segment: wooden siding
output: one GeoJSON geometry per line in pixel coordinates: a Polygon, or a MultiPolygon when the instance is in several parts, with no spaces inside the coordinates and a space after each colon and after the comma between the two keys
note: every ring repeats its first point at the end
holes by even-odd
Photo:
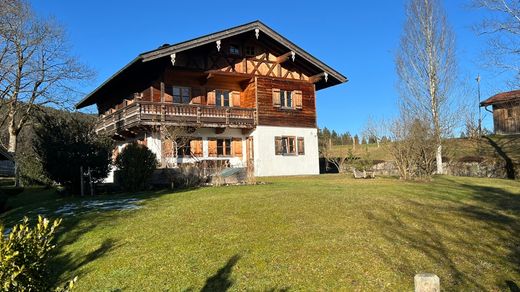
{"type": "Polygon", "coordinates": [[[494,130],[496,134],[516,134],[520,133],[520,102],[513,103],[507,103],[497,104],[493,105],[493,112],[494,130]]]}
{"type": "Polygon", "coordinates": [[[258,125],[273,126],[305,127],[316,128],[315,94],[314,85],[304,81],[283,80],[276,78],[257,77],[257,99],[258,106],[257,111],[258,121],[258,125]],[[273,106],[272,91],[273,88],[290,91],[298,90],[302,92],[302,109],[284,109],[273,106]]]}

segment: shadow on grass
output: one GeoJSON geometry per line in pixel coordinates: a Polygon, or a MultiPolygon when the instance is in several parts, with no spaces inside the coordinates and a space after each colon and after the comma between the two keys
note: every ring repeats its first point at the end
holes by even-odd
{"type": "MultiPolygon", "coordinates": [[[[101,258],[122,245],[118,241],[112,238],[104,238],[97,248],[85,254],[79,254],[67,252],[67,247],[75,243],[98,226],[105,226],[111,222],[117,217],[129,215],[138,210],[127,210],[123,211],[117,210],[89,209],[84,209],[77,210],[77,213],[70,215],[58,215],[54,212],[68,204],[77,204],[78,206],[87,201],[104,201],[108,202],[132,198],[143,200],[143,203],[160,197],[164,195],[185,193],[194,189],[183,189],[181,190],[163,190],[151,192],[143,192],[132,194],[97,195],[92,197],[61,197],[54,194],[47,196],[43,202],[35,198],[33,203],[31,199],[26,199],[27,202],[0,216],[0,221],[4,226],[9,227],[19,222],[24,216],[28,216],[32,222],[40,212],[38,210],[43,209],[47,210],[44,217],[52,219],[60,216],[63,220],[61,225],[57,232],[55,240],[57,246],[50,264],[51,264],[52,276],[51,280],[57,287],[62,282],[71,279],[76,276],[80,279],[90,271],[83,266],[101,258]]],[[[30,197],[29,193],[25,196],[30,197]]]]}
{"type": "Polygon", "coordinates": [[[520,138],[514,138],[506,144],[511,144],[518,148],[511,151],[505,151],[504,148],[512,146],[508,145],[501,145],[489,137],[485,136],[485,138],[488,142],[494,149],[500,158],[504,160],[506,174],[508,179],[516,179],[515,170],[515,165],[512,158],[507,153],[510,152],[516,153],[520,147],[520,138]]]}
{"type": "Polygon", "coordinates": [[[226,291],[232,286],[234,282],[231,278],[232,270],[241,257],[240,255],[236,254],[231,257],[225,265],[221,268],[213,275],[207,279],[205,284],[201,291],[202,292],[209,292],[213,291],[220,292],[226,291]]]}
{"type": "Polygon", "coordinates": [[[365,216],[379,223],[375,224],[388,244],[396,250],[391,257],[384,252],[376,249],[375,253],[389,265],[405,276],[410,277],[419,272],[431,272],[439,274],[445,290],[487,290],[490,286],[497,286],[502,290],[517,291],[518,287],[513,279],[501,274],[505,270],[514,271],[512,277],[520,274],[520,194],[499,188],[458,183],[447,178],[442,178],[455,186],[454,190],[444,190],[458,192],[462,189],[469,193],[468,200],[453,201],[449,199],[439,202],[439,198],[432,200],[428,195],[424,198],[429,200],[407,199],[404,203],[404,209],[392,206],[367,211],[365,216]],[[496,273],[490,278],[493,283],[488,279],[483,280],[482,273],[496,273]],[[495,266],[501,269],[494,271],[495,266]],[[423,269],[438,269],[432,271],[423,269]],[[413,252],[401,252],[405,250],[413,252]]]}

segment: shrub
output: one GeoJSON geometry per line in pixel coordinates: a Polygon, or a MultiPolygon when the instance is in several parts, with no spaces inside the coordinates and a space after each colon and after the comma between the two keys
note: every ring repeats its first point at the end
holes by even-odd
{"type": "MultiPolygon", "coordinates": [[[[19,225],[14,226],[7,236],[4,236],[4,231],[2,226],[0,226],[0,277],[1,289],[4,291],[50,291],[53,285],[49,267],[49,259],[51,251],[56,247],[53,243],[56,229],[60,224],[62,220],[55,220],[51,223],[48,219],[43,218],[39,216],[37,225],[30,229],[27,216],[19,225]]],[[[70,290],[74,285],[75,279],[66,283],[65,288],[59,288],[54,290],[70,290]]]]}
{"type": "Polygon", "coordinates": [[[156,155],[145,146],[134,143],[126,146],[116,158],[115,165],[118,170],[116,171],[117,180],[121,187],[127,191],[132,191],[143,190],[145,187],[147,182],[150,178],[157,166],[156,155]]]}
{"type": "Polygon", "coordinates": [[[47,115],[40,118],[39,125],[36,129],[36,137],[34,145],[34,149],[42,163],[42,167],[47,177],[56,182],[62,185],[70,192],[75,193],[79,193],[81,181],[80,168],[83,167],[84,173],[90,168],[94,182],[98,182],[106,178],[110,169],[112,144],[111,140],[106,137],[96,135],[94,131],[94,125],[92,121],[79,118],[75,116],[53,116],[47,115]]]}

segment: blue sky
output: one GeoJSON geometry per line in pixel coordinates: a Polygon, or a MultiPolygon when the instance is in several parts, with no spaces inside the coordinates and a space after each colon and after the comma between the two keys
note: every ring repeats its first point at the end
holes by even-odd
{"type": "MultiPolygon", "coordinates": [[[[96,0],[80,1],[32,0],[33,7],[39,14],[52,15],[66,28],[73,52],[81,61],[97,71],[96,79],[82,89],[86,94],[142,52],[152,50],[165,43],[175,43],[238,25],[258,19],[349,78],[348,83],[320,91],[317,95],[318,125],[342,132],[359,133],[369,116],[375,119],[390,118],[396,114],[397,91],[394,58],[402,31],[404,0],[342,1],[151,1],[100,1],[96,0]]],[[[478,73],[482,74],[482,93],[483,99],[501,90],[507,89],[503,76],[485,72],[480,66],[481,52],[486,42],[470,28],[481,20],[482,12],[471,10],[465,0],[444,2],[449,20],[457,36],[458,56],[461,75],[477,88],[474,79],[478,73]]],[[[485,114],[484,126],[492,128],[491,115],[485,114]]],[[[476,88],[468,98],[476,100],[476,88]]]]}

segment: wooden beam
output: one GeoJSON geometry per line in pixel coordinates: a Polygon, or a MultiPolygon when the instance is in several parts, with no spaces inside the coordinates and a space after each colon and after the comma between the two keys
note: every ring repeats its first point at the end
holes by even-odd
{"type": "Polygon", "coordinates": [[[324,78],[325,79],[325,83],[326,81],[327,83],[328,75],[326,72],[322,72],[322,73],[317,74],[309,77],[309,82],[314,83],[316,83],[320,81],[324,78]]]}
{"type": "Polygon", "coordinates": [[[276,62],[279,64],[285,62],[291,58],[294,62],[295,54],[295,52],[293,51],[291,51],[277,57],[276,62]]]}

